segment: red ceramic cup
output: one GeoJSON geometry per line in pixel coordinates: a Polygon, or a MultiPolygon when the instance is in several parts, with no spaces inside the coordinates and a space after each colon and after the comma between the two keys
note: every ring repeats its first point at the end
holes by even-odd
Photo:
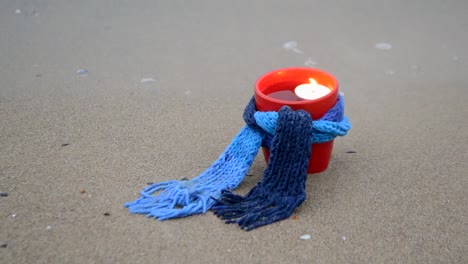
{"type": "MultiPolygon", "coordinates": [[[[328,110],[334,106],[338,98],[338,82],[332,75],[319,69],[298,67],[299,68],[287,68],[275,70],[264,75],[257,80],[255,86],[255,98],[257,110],[262,111],[278,111],[282,106],[286,105],[295,110],[301,109],[307,111],[311,116],[313,120],[320,119],[328,110]],[[294,91],[295,87],[301,84],[310,83],[309,78],[315,79],[318,83],[327,87],[330,89],[330,93],[322,97],[313,100],[291,101],[286,101],[269,97],[268,94],[279,91],[286,90],[294,91]]],[[[325,171],[327,169],[331,155],[333,146],[333,140],[325,143],[312,144],[312,152],[309,163],[308,173],[317,173],[325,171]]],[[[266,162],[268,163],[270,153],[268,148],[262,148],[266,162]]]]}

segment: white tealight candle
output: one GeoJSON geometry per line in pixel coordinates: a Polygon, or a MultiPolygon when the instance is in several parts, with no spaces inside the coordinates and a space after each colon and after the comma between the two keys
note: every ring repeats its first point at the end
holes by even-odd
{"type": "Polygon", "coordinates": [[[318,84],[313,78],[309,78],[310,83],[298,85],[295,89],[295,94],[300,98],[306,100],[312,100],[320,98],[330,93],[330,89],[328,87],[318,84]]]}

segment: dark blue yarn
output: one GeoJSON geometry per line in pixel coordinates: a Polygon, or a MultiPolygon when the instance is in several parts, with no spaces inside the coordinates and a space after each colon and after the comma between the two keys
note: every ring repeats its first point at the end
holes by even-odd
{"type": "MultiPolygon", "coordinates": [[[[283,106],[278,113],[277,127],[271,142],[271,154],[269,162],[261,182],[244,197],[232,193],[226,190],[222,192],[222,196],[211,210],[219,217],[223,219],[228,223],[236,223],[245,230],[250,230],[282,220],[292,215],[296,207],[302,204],[306,197],[305,185],[307,176],[307,171],[311,150],[312,139],[311,135],[313,130],[312,120],[309,114],[302,110],[294,111],[287,106],[283,106]]],[[[254,117],[255,107],[248,107],[252,104],[252,100],[244,113],[244,119],[249,126],[258,128],[254,117]]]]}
{"type": "Polygon", "coordinates": [[[258,125],[255,119],[255,114],[257,110],[256,108],[255,101],[255,97],[252,97],[246,106],[243,113],[243,118],[246,124],[251,128],[255,129],[255,130],[260,132],[264,132],[262,128],[259,126],[258,125]]]}
{"type": "Polygon", "coordinates": [[[160,220],[173,219],[198,214],[205,213],[217,203],[215,213],[229,222],[238,223],[244,228],[248,230],[286,218],[292,214],[293,210],[305,200],[305,177],[309,155],[311,143],[319,143],[328,142],[338,136],[344,136],[352,126],[344,115],[344,100],[340,94],[336,103],[322,118],[312,121],[306,112],[301,111],[295,112],[287,107],[282,108],[280,112],[260,112],[255,110],[255,100],[251,99],[244,112],[244,119],[247,125],[242,128],[225,150],[212,165],[199,175],[190,180],[170,180],[155,183],[141,190],[139,198],[131,202],[125,204],[131,214],[141,214],[160,220]],[[266,142],[271,150],[270,163],[264,175],[263,181],[257,186],[244,198],[226,191],[234,190],[242,181],[253,162],[262,143],[266,142]]]}

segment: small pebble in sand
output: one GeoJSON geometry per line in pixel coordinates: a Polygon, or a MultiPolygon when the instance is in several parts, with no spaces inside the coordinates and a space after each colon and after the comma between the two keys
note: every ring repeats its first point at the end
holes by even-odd
{"type": "Polygon", "coordinates": [[[78,69],[76,72],[78,76],[84,77],[88,75],[89,71],[86,69],[78,69]]]}
{"type": "Polygon", "coordinates": [[[298,216],[297,215],[293,215],[292,218],[293,220],[297,220],[298,218],[298,216]]]}
{"type": "Polygon", "coordinates": [[[62,147],[70,145],[69,143],[65,143],[60,145],[62,146],[62,147]]]}
{"type": "Polygon", "coordinates": [[[155,183],[153,182],[148,182],[145,184],[149,185],[153,185],[155,183]]]}
{"type": "Polygon", "coordinates": [[[157,81],[153,78],[142,78],[140,81],[140,83],[144,83],[142,84],[147,83],[155,82],[157,81]]]}
{"type": "Polygon", "coordinates": [[[11,217],[14,218],[18,215],[15,214],[12,214],[11,217]]]}
{"type": "Polygon", "coordinates": [[[7,248],[8,244],[5,242],[0,242],[0,248],[7,248]]]}
{"type": "Polygon", "coordinates": [[[289,41],[283,44],[283,48],[289,50],[296,48],[297,48],[298,44],[296,41],[289,41]]]}
{"type": "Polygon", "coordinates": [[[301,236],[300,239],[303,240],[307,240],[311,239],[311,235],[307,234],[305,234],[301,236]]]}
{"type": "Polygon", "coordinates": [[[47,230],[51,230],[52,228],[51,224],[50,226],[49,224],[46,228],[47,230]]]}
{"type": "Polygon", "coordinates": [[[16,9],[15,12],[15,14],[21,14],[22,13],[21,9],[16,9]]]}
{"type": "Polygon", "coordinates": [[[375,44],[375,48],[377,49],[386,51],[392,49],[392,45],[390,43],[383,42],[375,44]]]}
{"type": "Polygon", "coordinates": [[[86,193],[86,190],[82,189],[81,188],[79,192],[82,194],[86,193]]]}
{"type": "Polygon", "coordinates": [[[283,48],[289,51],[292,51],[296,53],[303,53],[302,51],[297,48],[298,47],[298,43],[295,41],[289,41],[283,44],[283,48]]]}
{"type": "Polygon", "coordinates": [[[7,197],[10,195],[6,192],[0,192],[0,197],[7,197]]]}
{"type": "Polygon", "coordinates": [[[312,58],[308,58],[304,63],[305,66],[312,67],[316,66],[318,63],[314,60],[312,58]]]}
{"type": "Polygon", "coordinates": [[[395,75],[396,72],[395,71],[391,69],[387,69],[385,72],[385,74],[390,76],[395,75]]]}
{"type": "Polygon", "coordinates": [[[347,238],[346,236],[342,236],[341,238],[344,242],[345,240],[346,242],[347,238]]]}
{"type": "Polygon", "coordinates": [[[110,216],[110,213],[108,212],[106,212],[102,215],[106,216],[110,216]]]}
{"type": "Polygon", "coordinates": [[[358,153],[355,151],[349,150],[351,151],[346,151],[346,153],[351,154],[358,153]]]}

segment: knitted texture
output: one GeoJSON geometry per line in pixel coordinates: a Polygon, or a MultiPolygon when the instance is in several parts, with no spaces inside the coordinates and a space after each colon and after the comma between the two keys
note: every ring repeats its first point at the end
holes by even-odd
{"type": "MultiPolygon", "coordinates": [[[[141,197],[132,202],[125,204],[131,213],[142,214],[162,220],[173,218],[178,218],[200,213],[204,213],[214,205],[216,201],[211,198],[220,198],[222,190],[231,190],[237,187],[242,181],[250,167],[261,145],[264,134],[259,127],[254,127],[245,126],[237,135],[226,149],[214,163],[206,170],[197,177],[191,180],[175,180],[162,182],[151,185],[141,191],[141,197]]],[[[244,114],[245,118],[253,119],[253,114],[255,111],[255,103],[252,99],[243,112],[252,114],[248,115],[244,114]]]]}
{"type": "Polygon", "coordinates": [[[244,112],[244,119],[247,124],[237,135],[226,149],[212,165],[200,175],[191,180],[174,180],[157,183],[149,186],[141,191],[141,197],[136,200],[125,205],[131,213],[143,214],[162,220],[187,216],[207,212],[217,201],[221,201],[214,211],[218,216],[239,224],[244,228],[249,230],[288,217],[294,208],[300,205],[305,197],[305,178],[307,174],[301,173],[303,166],[307,167],[311,143],[319,143],[332,140],[337,136],[344,136],[351,127],[347,118],[343,117],[344,107],[342,95],[338,97],[337,104],[319,120],[312,122],[308,114],[302,111],[295,112],[286,107],[277,112],[257,112],[255,108],[255,100],[251,99],[244,112]],[[262,144],[269,147],[271,151],[270,162],[265,172],[263,181],[249,193],[246,198],[235,195],[229,192],[239,185],[253,162],[259,148],[262,144]],[[261,199],[264,191],[269,189],[279,192],[274,201],[261,199]],[[289,169],[298,177],[291,176],[283,177],[277,175],[289,175],[280,164],[287,164],[291,162],[297,164],[289,169]],[[258,206],[251,210],[254,196],[265,209],[276,208],[276,210],[261,210],[258,206]],[[237,213],[233,211],[234,207],[250,205],[249,209],[237,213]],[[286,191],[284,186],[288,186],[295,190],[286,191]],[[294,129],[298,124],[303,130],[294,129]],[[289,137],[295,137],[290,143],[289,137]],[[286,147],[287,151],[280,151],[286,147]],[[277,188],[280,184],[284,188],[277,188]],[[308,127],[310,131],[304,132],[308,127]],[[273,168],[272,163],[276,164],[273,168]]]}
{"type": "Polygon", "coordinates": [[[236,223],[244,229],[249,230],[287,218],[293,213],[294,209],[300,205],[306,198],[305,184],[307,176],[307,171],[311,150],[312,139],[310,136],[312,132],[312,120],[309,114],[302,110],[295,112],[287,106],[283,106],[278,113],[277,125],[272,142],[271,155],[269,162],[264,174],[262,181],[255,187],[244,197],[234,194],[229,191],[223,191],[221,200],[212,209],[215,215],[226,220],[226,223],[236,223]]]}
{"type": "MultiPolygon", "coordinates": [[[[351,125],[347,117],[344,116],[344,98],[340,95],[335,105],[330,109],[319,119],[313,122],[312,143],[324,143],[333,140],[337,136],[345,136],[351,128],[351,125]]],[[[271,143],[276,127],[276,122],[278,118],[278,112],[256,112],[255,114],[256,120],[260,127],[267,133],[263,142],[262,146],[269,148],[271,147],[271,143]]]]}

